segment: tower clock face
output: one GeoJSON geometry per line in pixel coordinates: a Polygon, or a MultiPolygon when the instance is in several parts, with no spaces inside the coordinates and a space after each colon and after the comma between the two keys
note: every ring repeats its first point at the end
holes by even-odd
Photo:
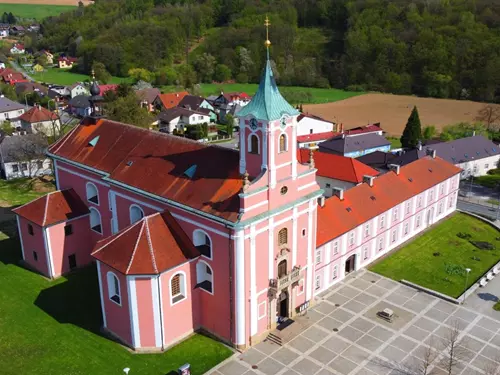
{"type": "Polygon", "coordinates": [[[287,125],[287,116],[286,118],[285,116],[281,118],[280,122],[280,126],[283,130],[287,125]]]}
{"type": "Polygon", "coordinates": [[[258,123],[256,119],[254,118],[253,117],[250,121],[250,128],[253,130],[257,129],[258,123]]]}

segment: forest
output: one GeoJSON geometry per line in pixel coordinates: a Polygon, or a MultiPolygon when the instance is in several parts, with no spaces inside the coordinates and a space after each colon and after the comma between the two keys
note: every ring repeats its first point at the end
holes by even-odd
{"type": "Polygon", "coordinates": [[[78,70],[88,74],[94,62],[101,62],[111,75],[128,76],[131,69],[141,68],[147,71],[146,77],[158,85],[178,84],[187,87],[199,82],[257,82],[265,60],[265,34],[264,19],[267,14],[270,19],[271,58],[278,84],[312,87],[332,87],[357,91],[374,91],[444,98],[467,99],[490,102],[500,102],[500,3],[492,0],[223,0],[97,0],[94,5],[46,19],[42,25],[44,38],[38,41],[36,47],[65,53],[79,58],[78,70]]]}

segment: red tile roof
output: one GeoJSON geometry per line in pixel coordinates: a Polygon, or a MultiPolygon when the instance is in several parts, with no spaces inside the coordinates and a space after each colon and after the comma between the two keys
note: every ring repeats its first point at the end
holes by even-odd
{"type": "Polygon", "coordinates": [[[158,95],[158,97],[161,101],[163,105],[166,109],[169,109],[177,106],[182,99],[187,95],[189,95],[189,93],[185,91],[182,92],[168,93],[158,95]]]}
{"type": "Polygon", "coordinates": [[[50,225],[88,214],[89,210],[83,201],[78,196],[73,189],[59,191],[53,192],[28,203],[13,210],[14,213],[42,227],[50,225]]]}
{"type": "Polygon", "coordinates": [[[34,106],[18,118],[26,122],[31,123],[41,122],[55,120],[58,118],[57,115],[45,108],[40,106],[34,106]]]}
{"type": "Polygon", "coordinates": [[[297,137],[297,142],[302,143],[311,142],[315,142],[329,139],[336,136],[340,135],[340,133],[336,132],[324,132],[322,133],[309,134],[298,136],[297,137]]]}
{"type": "Polygon", "coordinates": [[[100,90],[100,95],[103,96],[106,92],[111,90],[114,91],[117,89],[118,85],[116,84],[108,84],[104,85],[100,85],[98,86],[100,90]]]}
{"type": "Polygon", "coordinates": [[[320,246],[330,241],[385,212],[399,204],[461,172],[461,169],[439,158],[425,157],[400,168],[400,174],[396,175],[394,171],[389,172],[376,178],[372,187],[365,183],[356,186],[344,192],[344,198],[342,202],[336,195],[327,199],[323,208],[318,206],[317,223],[317,240],[316,246],[320,246]]]}
{"type": "Polygon", "coordinates": [[[109,120],[103,119],[94,124],[81,124],[49,148],[49,152],[59,157],[88,166],[109,175],[109,179],[182,204],[201,211],[232,221],[236,221],[239,213],[239,194],[243,185],[239,172],[239,153],[231,149],[209,145],[176,136],[151,131],[109,120]],[[196,165],[193,177],[189,178],[185,175],[186,170],[196,165]],[[89,142],[99,136],[99,140],[94,147],[89,146],[89,142]]]}
{"type": "Polygon", "coordinates": [[[200,254],[181,227],[168,211],[148,216],[112,236],[98,242],[95,246],[92,256],[113,268],[126,275],[143,275],[158,274],[162,272],[199,256],[200,254]]]}
{"type": "Polygon", "coordinates": [[[370,125],[362,126],[350,129],[345,131],[345,134],[348,135],[362,134],[364,133],[379,132],[384,130],[377,125],[379,124],[372,124],[370,125]]]}
{"type": "MultiPolygon", "coordinates": [[[[315,166],[317,169],[317,175],[320,176],[349,182],[357,184],[363,181],[363,175],[375,176],[380,175],[378,171],[356,160],[356,159],[318,151],[314,151],[314,158],[315,166]]],[[[300,163],[309,163],[309,149],[305,148],[298,149],[298,159],[300,163]]]]}
{"type": "Polygon", "coordinates": [[[234,92],[230,93],[224,93],[223,95],[229,102],[233,102],[231,101],[239,99],[246,100],[250,100],[251,98],[247,93],[243,92],[234,92]]]}

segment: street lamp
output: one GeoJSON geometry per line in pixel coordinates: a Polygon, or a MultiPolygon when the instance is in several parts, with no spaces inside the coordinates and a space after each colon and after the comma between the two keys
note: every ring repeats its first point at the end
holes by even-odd
{"type": "Polygon", "coordinates": [[[30,96],[30,93],[26,93],[25,95],[24,93],[25,100],[25,104],[26,110],[28,108],[27,97],[29,94],[30,96]]]}
{"type": "Polygon", "coordinates": [[[465,271],[466,269],[466,276],[464,290],[463,297],[463,301],[462,303],[466,302],[465,301],[466,296],[465,295],[467,290],[468,280],[468,276],[471,270],[470,268],[466,268],[465,271]]]}

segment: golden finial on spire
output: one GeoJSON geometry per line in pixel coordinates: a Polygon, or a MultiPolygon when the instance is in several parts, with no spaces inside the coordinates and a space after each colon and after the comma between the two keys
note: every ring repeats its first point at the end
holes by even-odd
{"type": "Polygon", "coordinates": [[[271,43],[269,39],[269,26],[271,25],[269,19],[267,15],[266,16],[265,22],[264,24],[266,28],[266,38],[265,45],[268,50],[271,44],[271,43]]]}
{"type": "Polygon", "coordinates": [[[95,81],[95,72],[93,68],[91,71],[92,80],[95,81]]]}

